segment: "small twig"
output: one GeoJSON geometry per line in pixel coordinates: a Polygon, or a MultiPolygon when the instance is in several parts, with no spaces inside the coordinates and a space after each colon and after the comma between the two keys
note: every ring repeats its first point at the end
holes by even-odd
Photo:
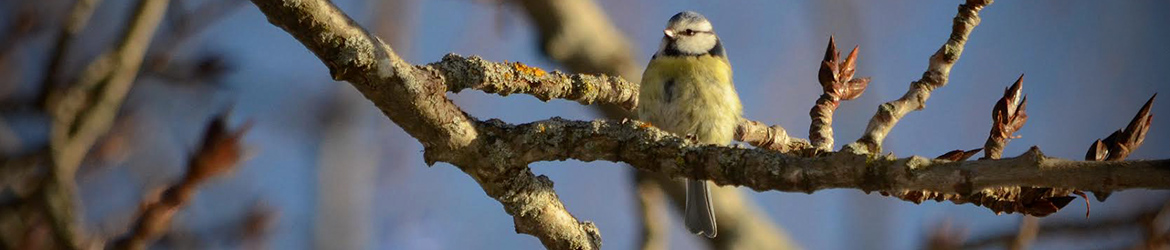
{"type": "Polygon", "coordinates": [[[666,198],[661,186],[657,183],[655,179],[648,177],[653,173],[648,173],[637,171],[634,175],[633,181],[636,191],[636,203],[641,216],[641,223],[640,242],[639,249],[646,250],[663,250],[668,249],[669,235],[669,222],[664,213],[666,198]]]}
{"type": "Polygon", "coordinates": [[[948,80],[950,71],[959,58],[970,33],[980,23],[979,11],[986,6],[991,4],[994,0],[967,0],[965,4],[959,6],[957,15],[953,20],[952,31],[946,43],[936,52],[931,56],[928,68],[921,79],[912,82],[908,91],[899,99],[880,105],[878,110],[869,123],[862,137],[855,142],[845,146],[843,151],[865,154],[881,154],[881,143],[899,120],[911,111],[925,109],[925,103],[934,89],[945,86],[948,80]]]}
{"type": "Polygon", "coordinates": [[[809,138],[814,148],[820,151],[832,151],[834,139],[833,140],[832,120],[834,112],[842,100],[851,100],[861,96],[870,82],[870,78],[853,78],[855,72],[858,47],[855,47],[842,62],[833,37],[829,37],[829,44],[820,68],[818,80],[824,91],[810,112],[812,120],[809,132],[809,138]]]}
{"type": "Polygon", "coordinates": [[[233,169],[242,159],[244,150],[241,140],[250,125],[246,125],[231,131],[226,124],[226,117],[221,115],[216,117],[209,123],[199,148],[189,160],[186,173],[180,181],[166,189],[159,198],[145,200],[141,206],[141,211],[131,231],[125,236],[114,244],[114,249],[144,249],[162,235],[168,227],[175,212],[187,204],[201,183],[205,183],[207,179],[223,174],[233,169]]]}
{"type": "Polygon", "coordinates": [[[80,248],[83,244],[78,231],[74,225],[74,193],[75,185],[73,178],[82,159],[99,137],[108,131],[118,111],[136,76],[144,54],[162,17],[169,0],[141,0],[137,6],[135,11],[117,46],[101,56],[90,65],[86,72],[105,72],[101,74],[91,75],[92,79],[81,79],[68,90],[48,109],[53,120],[50,139],[50,176],[44,183],[42,192],[47,210],[56,237],[62,248],[75,249],[80,248]]]}
{"type": "Polygon", "coordinates": [[[636,83],[632,83],[616,76],[562,73],[557,71],[549,72],[517,62],[511,63],[501,63],[489,62],[477,57],[464,57],[449,53],[441,61],[430,64],[419,69],[431,71],[442,76],[445,80],[449,91],[457,93],[464,89],[474,89],[506,96],[513,93],[523,93],[532,95],[543,101],[554,99],[574,100],[582,104],[612,104],[630,110],[637,106],[638,96],[638,87],[636,83]]]}
{"type": "Polygon", "coordinates": [[[62,68],[65,61],[68,56],[68,52],[75,40],[75,36],[83,30],[87,25],[89,20],[97,6],[101,3],[101,0],[76,0],[65,19],[65,20],[49,53],[49,63],[46,67],[40,90],[37,94],[36,104],[41,107],[47,107],[49,95],[53,92],[64,73],[62,68]]]}
{"type": "Polygon", "coordinates": [[[1018,232],[1011,241],[1008,249],[1015,250],[1019,250],[1028,249],[1031,244],[1036,238],[1039,232],[1039,218],[1031,216],[1026,215],[1022,216],[1018,232]]]}

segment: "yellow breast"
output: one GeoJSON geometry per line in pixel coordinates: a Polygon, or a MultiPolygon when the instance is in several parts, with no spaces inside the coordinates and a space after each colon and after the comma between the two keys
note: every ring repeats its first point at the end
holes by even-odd
{"type": "Polygon", "coordinates": [[[691,134],[706,143],[727,144],[732,140],[734,128],[742,112],[742,107],[733,85],[731,68],[725,57],[701,56],[660,56],[650,62],[642,78],[638,112],[639,118],[661,129],[681,135],[691,134]]]}

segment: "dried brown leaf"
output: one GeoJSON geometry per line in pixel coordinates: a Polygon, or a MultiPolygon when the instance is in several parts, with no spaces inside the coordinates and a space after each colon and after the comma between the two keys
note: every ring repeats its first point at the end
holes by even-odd
{"type": "Polygon", "coordinates": [[[982,147],[966,151],[962,150],[954,150],[946,153],[935,158],[937,159],[943,159],[953,161],[965,161],[979,152],[982,151],[982,147]]]}
{"type": "Polygon", "coordinates": [[[1085,157],[1085,161],[1101,161],[1105,159],[1109,152],[1102,140],[1098,139],[1092,144],[1085,157]]]}

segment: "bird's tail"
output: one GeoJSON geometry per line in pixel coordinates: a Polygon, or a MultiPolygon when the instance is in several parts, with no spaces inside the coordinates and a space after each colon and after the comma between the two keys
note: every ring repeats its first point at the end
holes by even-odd
{"type": "Polygon", "coordinates": [[[697,235],[703,235],[709,238],[714,238],[717,233],[717,228],[709,193],[708,185],[707,181],[686,179],[686,202],[684,220],[685,225],[690,232],[697,235]]]}

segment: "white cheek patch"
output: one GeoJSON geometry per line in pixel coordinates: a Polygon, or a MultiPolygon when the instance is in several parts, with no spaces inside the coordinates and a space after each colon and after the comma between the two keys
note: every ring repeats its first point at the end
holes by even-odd
{"type": "Polygon", "coordinates": [[[676,46],[679,51],[689,54],[702,54],[713,48],[715,45],[717,40],[713,34],[705,33],[701,33],[691,37],[687,37],[676,41],[676,46]]]}

